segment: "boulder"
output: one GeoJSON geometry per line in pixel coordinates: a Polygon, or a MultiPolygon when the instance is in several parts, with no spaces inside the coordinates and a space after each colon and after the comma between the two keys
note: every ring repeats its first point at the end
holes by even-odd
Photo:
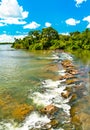
{"type": "Polygon", "coordinates": [[[69,91],[65,91],[61,93],[61,96],[65,98],[68,98],[70,96],[70,92],[69,91]]]}
{"type": "Polygon", "coordinates": [[[57,107],[51,104],[49,105],[46,106],[46,107],[41,110],[41,112],[47,114],[51,114],[57,111],[59,109],[57,107]]]}
{"type": "Polygon", "coordinates": [[[62,77],[65,79],[70,79],[74,78],[74,75],[67,73],[62,77]]]}
{"type": "Polygon", "coordinates": [[[64,60],[60,63],[66,68],[69,67],[73,67],[74,66],[70,60],[64,60]]]}
{"type": "Polygon", "coordinates": [[[66,70],[66,72],[71,73],[69,74],[75,75],[79,74],[79,71],[76,69],[69,69],[71,70],[66,70]]]}

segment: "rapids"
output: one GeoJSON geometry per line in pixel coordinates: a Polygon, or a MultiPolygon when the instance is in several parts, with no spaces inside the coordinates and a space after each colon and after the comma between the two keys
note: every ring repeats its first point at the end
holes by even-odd
{"type": "MultiPolygon", "coordinates": [[[[84,126],[84,130],[88,130],[89,126],[85,127],[83,122],[83,118],[82,120],[78,117],[78,121],[76,117],[79,110],[83,108],[78,107],[78,103],[83,104],[83,100],[86,100],[90,91],[89,84],[89,64],[85,66],[81,66],[81,60],[79,63],[77,58],[73,55],[68,53],[57,51],[59,52],[49,52],[48,54],[44,51],[44,55],[31,52],[32,53],[21,50],[15,50],[11,48],[10,49],[10,45],[2,45],[0,51],[0,61],[1,59],[0,68],[1,66],[0,73],[1,73],[0,80],[0,89],[1,93],[0,97],[9,93],[15,100],[10,100],[16,102],[14,105],[18,104],[16,103],[21,104],[24,100],[25,104],[28,101],[30,105],[34,105],[34,110],[24,118],[24,120],[20,122],[15,121],[15,119],[11,117],[9,119],[5,117],[5,119],[1,117],[7,116],[7,114],[3,116],[3,113],[1,112],[2,116],[0,117],[1,121],[0,122],[0,130],[75,130],[79,128],[82,130],[84,126]],[[82,121],[83,125],[82,126],[77,122],[81,122],[82,121]],[[15,90],[16,94],[13,94],[15,90]],[[66,77],[68,76],[66,75],[70,76],[72,77],[66,77]]],[[[3,100],[0,100],[0,104],[2,101],[6,103],[3,98],[3,100]]],[[[13,109],[10,105],[10,109],[12,112],[11,108],[13,109]]],[[[3,106],[1,103],[1,107],[3,108],[3,106]]],[[[87,107],[90,107],[88,103],[87,107]]],[[[85,110],[87,109],[86,107],[85,110]]],[[[81,116],[83,115],[78,115],[81,116]]]]}

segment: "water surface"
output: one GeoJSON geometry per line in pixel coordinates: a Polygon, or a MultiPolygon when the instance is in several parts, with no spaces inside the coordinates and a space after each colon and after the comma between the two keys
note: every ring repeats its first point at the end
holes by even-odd
{"type": "MultiPolygon", "coordinates": [[[[74,102],[72,106],[73,110],[72,118],[73,126],[70,122],[70,116],[68,110],[70,110],[70,107],[68,101],[70,100],[65,100],[63,99],[59,96],[61,91],[65,88],[64,84],[59,85],[60,88],[58,88],[58,81],[55,81],[57,76],[58,76],[57,72],[53,71],[53,64],[58,66],[58,69],[62,70],[61,66],[59,67],[60,64],[57,65],[57,60],[57,56],[55,60],[53,60],[52,54],[54,54],[50,51],[39,51],[31,52],[24,50],[16,50],[12,48],[11,49],[11,45],[0,45],[0,122],[1,120],[0,126],[0,130],[27,130],[31,129],[36,130],[36,129],[41,130],[42,122],[43,120],[43,123],[48,123],[51,121],[50,120],[47,116],[39,115],[38,111],[39,107],[43,107],[41,106],[36,107],[36,104],[40,104],[42,101],[42,104],[47,105],[51,102],[52,104],[52,100],[53,98],[53,103],[59,107],[60,107],[60,110],[55,116],[58,120],[60,124],[58,125],[57,130],[69,130],[67,129],[74,130],[88,130],[90,121],[89,119],[90,115],[90,52],[88,51],[75,51],[70,54],[74,59],[74,62],[78,69],[82,72],[79,76],[80,79],[84,81],[86,89],[85,90],[85,96],[79,98],[74,102]],[[23,126],[20,126],[16,127],[15,122],[21,122],[24,121],[23,126]],[[46,90],[47,85],[40,86],[43,81],[47,82],[48,86],[48,91],[43,91],[46,90]],[[29,113],[28,113],[32,108],[33,110],[32,106],[34,106],[34,111],[28,117],[29,113]],[[21,110],[23,107],[26,111],[21,110]],[[88,119],[86,123],[84,119],[88,119]],[[52,65],[52,68],[47,68],[52,65]],[[12,124],[7,124],[10,122],[12,124]],[[25,126],[28,124],[28,127],[25,126]],[[52,71],[48,70],[52,69],[52,71]],[[76,122],[80,121],[80,123],[76,122]]],[[[59,71],[55,67],[56,71],[59,71]]],[[[54,127],[50,129],[54,130],[54,127]]],[[[48,129],[50,128],[46,128],[46,130],[48,129]]]]}

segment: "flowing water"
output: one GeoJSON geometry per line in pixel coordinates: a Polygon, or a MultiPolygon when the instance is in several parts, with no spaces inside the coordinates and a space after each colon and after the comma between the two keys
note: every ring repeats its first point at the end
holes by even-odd
{"type": "MultiPolygon", "coordinates": [[[[42,129],[49,130],[89,130],[90,126],[89,124],[90,122],[90,95],[90,80],[89,82],[90,76],[90,57],[89,52],[74,52],[74,56],[70,54],[65,53],[61,53],[61,58],[60,56],[60,52],[56,52],[46,51],[41,51],[29,52],[25,50],[16,50],[12,48],[11,49],[11,45],[0,45],[0,130],[44,130],[42,129]],[[85,88],[84,92],[84,96],[79,96],[78,97],[74,102],[69,103],[71,96],[67,98],[63,98],[61,95],[62,92],[65,92],[65,89],[67,85],[66,83],[66,79],[59,80],[57,77],[60,76],[64,76],[65,74],[65,70],[60,64],[63,59],[67,59],[73,62],[77,67],[80,72],[81,72],[78,78],[82,80],[83,80],[85,88]],[[58,110],[51,113],[45,113],[43,112],[43,108],[50,105],[54,110],[54,106],[59,109],[58,110]]],[[[76,92],[78,96],[81,94],[81,91],[77,92],[76,92]]],[[[73,86],[74,84],[70,85],[73,86]]]]}

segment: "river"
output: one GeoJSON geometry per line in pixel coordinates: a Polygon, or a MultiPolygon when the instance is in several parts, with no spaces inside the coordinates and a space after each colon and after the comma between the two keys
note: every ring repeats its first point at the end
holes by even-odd
{"type": "MultiPolygon", "coordinates": [[[[63,60],[57,59],[60,57],[57,57],[57,52],[47,51],[37,51],[31,52],[24,50],[18,50],[11,48],[11,45],[0,45],[0,130],[41,130],[45,129],[46,130],[89,130],[90,126],[90,95],[90,56],[89,51],[83,51],[82,53],[78,51],[74,51],[74,52],[68,54],[66,53],[62,53],[62,57],[69,57],[74,60],[73,61],[77,67],[80,72],[79,78],[83,81],[85,85],[84,96],[79,96],[78,97],[75,101],[70,103],[70,97],[66,98],[65,99],[60,96],[66,87],[65,81],[63,80],[58,80],[58,73],[62,73],[63,76],[64,72],[64,71],[60,63],[63,60]],[[54,110],[54,106],[58,108],[60,109],[51,113],[46,113],[42,112],[44,107],[48,106],[50,104],[54,104],[51,106],[54,110]],[[59,69],[60,67],[60,72],[58,72],[57,65],[59,69]]],[[[74,95],[75,93],[76,92],[78,96],[79,95],[75,90],[74,95]]],[[[58,56],[59,54],[61,52],[58,52],[58,56]]]]}

